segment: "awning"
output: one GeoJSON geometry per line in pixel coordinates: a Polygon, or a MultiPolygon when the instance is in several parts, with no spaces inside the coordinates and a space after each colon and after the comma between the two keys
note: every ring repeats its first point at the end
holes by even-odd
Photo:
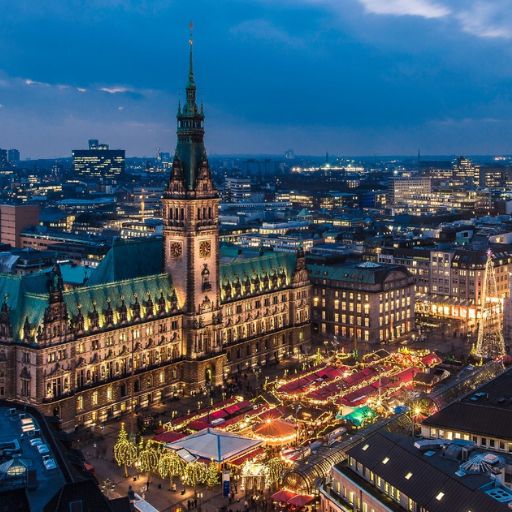
{"type": "Polygon", "coordinates": [[[171,443],[185,437],[185,434],[180,433],[178,432],[171,431],[167,432],[163,432],[154,436],[152,440],[163,443],[171,443]]]}
{"type": "Polygon", "coordinates": [[[284,489],[273,494],[271,497],[272,500],[286,504],[290,501],[289,500],[298,495],[290,490],[284,489]]]}
{"type": "Polygon", "coordinates": [[[235,459],[229,460],[229,464],[233,465],[240,466],[248,460],[251,460],[264,453],[265,453],[265,449],[262,447],[258,447],[257,449],[249,452],[235,459]]]}
{"type": "Polygon", "coordinates": [[[209,415],[210,419],[213,420],[222,418],[226,418],[228,415],[228,414],[225,410],[221,409],[209,415]]]}
{"type": "Polygon", "coordinates": [[[297,495],[293,497],[288,501],[288,505],[292,505],[300,508],[305,506],[310,503],[314,500],[314,497],[310,495],[297,495]]]}

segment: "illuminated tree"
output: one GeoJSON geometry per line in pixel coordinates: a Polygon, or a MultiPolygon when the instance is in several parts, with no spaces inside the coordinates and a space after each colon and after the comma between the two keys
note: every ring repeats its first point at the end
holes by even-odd
{"type": "Polygon", "coordinates": [[[172,481],[174,477],[182,476],[184,472],[186,464],[176,452],[172,450],[165,450],[161,455],[158,464],[158,472],[162,478],[169,478],[170,482],[170,486],[172,486],[172,481]]]}
{"type": "Polygon", "coordinates": [[[208,487],[212,487],[216,486],[219,482],[219,477],[218,466],[216,462],[212,459],[209,464],[207,469],[206,478],[206,484],[208,487]]]}
{"type": "Polygon", "coordinates": [[[267,485],[271,488],[280,484],[283,478],[286,467],[285,462],[280,458],[275,457],[269,460],[266,465],[267,467],[267,471],[266,475],[267,481],[267,485]]]}
{"type": "Polygon", "coordinates": [[[314,365],[317,366],[321,365],[325,360],[325,357],[321,352],[320,348],[318,348],[314,358],[314,365]]]}
{"type": "Polygon", "coordinates": [[[201,463],[197,462],[191,462],[186,465],[182,478],[183,483],[191,487],[195,488],[199,485],[206,483],[207,471],[205,465],[201,463]]]}
{"type": "Polygon", "coordinates": [[[113,448],[114,458],[117,464],[124,467],[124,474],[125,478],[128,477],[128,467],[134,465],[137,459],[137,449],[134,444],[128,439],[128,435],[124,427],[124,423],[122,423],[118,434],[118,438],[113,448]]]}
{"type": "Polygon", "coordinates": [[[158,472],[159,451],[156,445],[152,441],[148,440],[145,447],[142,440],[140,446],[144,446],[139,453],[139,457],[138,458],[140,466],[142,472],[147,472],[148,476],[148,486],[150,482],[150,476],[151,472],[158,472]]]}

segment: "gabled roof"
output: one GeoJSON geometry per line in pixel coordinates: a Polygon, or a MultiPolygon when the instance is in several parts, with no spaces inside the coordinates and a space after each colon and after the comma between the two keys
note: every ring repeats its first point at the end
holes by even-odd
{"type": "Polygon", "coordinates": [[[186,450],[193,455],[200,458],[222,462],[242,454],[250,449],[255,447],[261,444],[261,442],[253,439],[214,429],[208,428],[177,441],[166,445],[167,447],[177,451],[182,449],[186,450]]]}

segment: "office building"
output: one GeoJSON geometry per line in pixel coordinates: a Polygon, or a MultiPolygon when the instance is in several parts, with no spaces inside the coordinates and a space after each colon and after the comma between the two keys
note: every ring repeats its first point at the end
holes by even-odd
{"type": "Polygon", "coordinates": [[[455,183],[465,184],[473,186],[478,186],[480,181],[480,170],[479,166],[475,165],[470,159],[460,156],[455,161],[453,165],[453,172],[452,176],[455,183]]]}
{"type": "Polygon", "coordinates": [[[237,203],[246,202],[250,200],[251,196],[251,182],[249,178],[235,177],[227,177],[225,181],[225,187],[224,192],[226,201],[232,203],[237,203]]]}
{"type": "Polygon", "coordinates": [[[430,194],[432,191],[432,185],[431,178],[419,176],[407,177],[393,178],[390,189],[390,204],[394,205],[399,204],[405,204],[416,196],[424,196],[430,194]]]}
{"type": "Polygon", "coordinates": [[[335,337],[339,340],[345,341],[373,343],[392,343],[399,342],[410,336],[415,327],[414,310],[415,299],[414,284],[414,277],[403,267],[381,263],[366,262],[357,264],[307,265],[313,287],[312,319],[314,328],[322,336],[335,337]]]}
{"type": "Polygon", "coordinates": [[[90,139],[89,142],[89,149],[79,150],[73,150],[72,154],[73,158],[73,167],[76,174],[85,178],[114,178],[124,172],[125,166],[125,151],[117,149],[112,151],[107,144],[99,144],[97,140],[90,139]]]}
{"type": "Polygon", "coordinates": [[[21,238],[22,231],[30,227],[38,225],[39,220],[40,206],[31,204],[0,204],[0,243],[7,244],[14,248],[18,248],[22,247],[21,238]]]}

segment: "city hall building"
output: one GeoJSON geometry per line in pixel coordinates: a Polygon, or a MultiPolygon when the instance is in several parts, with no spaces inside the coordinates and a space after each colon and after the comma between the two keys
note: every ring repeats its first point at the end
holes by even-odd
{"type": "Polygon", "coordinates": [[[45,413],[59,416],[65,429],[72,429],[77,425],[91,425],[158,402],[180,389],[193,390],[221,385],[228,375],[272,362],[298,351],[309,340],[310,318],[310,285],[303,254],[243,252],[232,247],[221,247],[219,243],[219,196],[213,185],[204,145],[204,113],[197,106],[191,48],[185,105],[178,109],[177,145],[170,179],[163,198],[164,236],[135,242],[116,242],[83,286],[66,290],[59,268],[22,276],[0,275],[0,355],[0,397],[36,405],[45,413]]]}

